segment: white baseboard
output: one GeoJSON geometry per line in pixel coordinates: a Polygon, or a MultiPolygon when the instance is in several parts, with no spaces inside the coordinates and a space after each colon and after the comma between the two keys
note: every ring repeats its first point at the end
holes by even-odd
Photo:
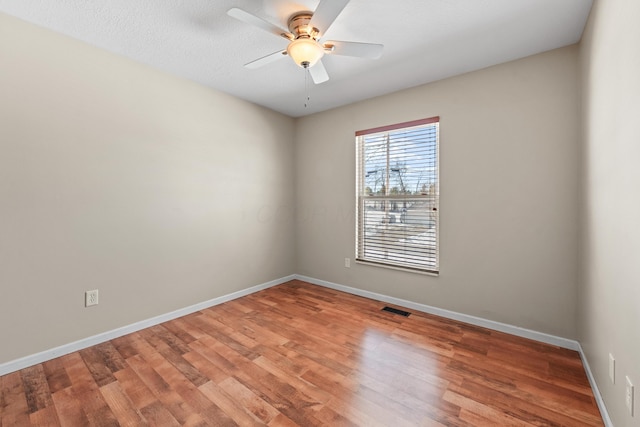
{"type": "Polygon", "coordinates": [[[235,299],[281,284],[291,280],[295,279],[295,275],[290,275],[229,294],[180,309],[148,319],[70,343],[38,353],[0,364],[0,376],[13,372],[77,351],[156,325],[171,320],[235,299]]]}
{"type": "Polygon", "coordinates": [[[588,379],[590,384],[597,404],[606,427],[614,427],[613,423],[610,417],[606,408],[605,404],[594,377],[585,354],[580,343],[579,348],[578,352],[579,352],[588,379]]]}
{"type": "Polygon", "coordinates": [[[309,277],[296,274],[295,279],[356,295],[396,305],[455,320],[522,337],[576,351],[580,354],[584,368],[606,427],[613,427],[611,420],[582,348],[578,341],[564,338],[503,323],[489,320],[410,301],[372,292],[309,277]]]}
{"type": "Polygon", "coordinates": [[[333,289],[356,295],[413,309],[450,319],[455,320],[522,337],[568,349],[578,351],[580,347],[577,341],[556,336],[519,327],[452,311],[393,297],[313,278],[295,274],[296,279],[333,289]]]}

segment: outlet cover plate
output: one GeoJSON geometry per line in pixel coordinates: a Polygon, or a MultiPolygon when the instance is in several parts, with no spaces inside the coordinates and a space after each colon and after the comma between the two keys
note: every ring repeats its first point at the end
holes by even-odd
{"type": "Polygon", "coordinates": [[[89,291],[85,291],[85,307],[88,307],[93,306],[98,304],[98,290],[93,290],[89,291]]]}

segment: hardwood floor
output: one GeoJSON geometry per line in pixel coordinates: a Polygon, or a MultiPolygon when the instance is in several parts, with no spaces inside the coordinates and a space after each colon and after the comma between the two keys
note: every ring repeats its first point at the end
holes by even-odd
{"type": "Polygon", "coordinates": [[[310,426],[319,425],[404,426],[603,426],[602,421],[579,357],[576,352],[417,312],[405,317],[382,311],[383,303],[300,282],[293,281],[16,372],[0,377],[0,417],[2,426],[49,426],[229,425],[310,426]]]}

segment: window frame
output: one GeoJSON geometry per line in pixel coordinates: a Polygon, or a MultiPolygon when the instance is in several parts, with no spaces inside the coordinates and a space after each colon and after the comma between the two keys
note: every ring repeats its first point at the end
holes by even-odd
{"type": "MultiPolygon", "coordinates": [[[[439,230],[440,216],[440,141],[439,130],[440,116],[436,116],[427,118],[368,129],[355,132],[356,164],[356,221],[355,261],[359,264],[371,265],[391,269],[438,276],[440,271],[440,234],[439,230]],[[379,134],[386,134],[388,138],[393,131],[407,130],[412,128],[427,127],[435,125],[435,173],[434,192],[432,196],[416,194],[410,195],[404,194],[395,196],[389,193],[389,189],[385,187],[385,194],[382,196],[370,194],[365,194],[365,159],[364,151],[366,146],[364,137],[379,134]],[[367,201],[394,201],[396,200],[429,200],[429,206],[433,208],[430,214],[434,219],[435,236],[434,253],[433,257],[426,257],[427,261],[433,258],[434,266],[430,268],[417,265],[417,263],[382,260],[365,256],[365,251],[367,239],[365,235],[367,223],[365,219],[365,205],[367,201]]],[[[387,149],[387,169],[389,169],[389,153],[387,149]]],[[[386,184],[390,183],[387,172],[386,184]]]]}

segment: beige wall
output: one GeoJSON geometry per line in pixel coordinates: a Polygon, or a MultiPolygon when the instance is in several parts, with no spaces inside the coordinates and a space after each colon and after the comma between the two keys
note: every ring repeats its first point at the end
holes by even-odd
{"type": "Polygon", "coordinates": [[[569,338],[576,336],[579,103],[577,47],[572,46],[299,119],[296,129],[296,187],[297,221],[296,235],[297,273],[337,283],[569,338]],[[441,275],[434,277],[351,263],[350,269],[344,268],[344,257],[354,258],[355,163],[354,131],[437,115],[441,116],[441,186],[440,225],[441,275]]]}
{"type": "Polygon", "coordinates": [[[168,75],[0,14],[0,363],[8,361],[291,274],[295,270],[293,248],[293,119],[168,75]],[[100,305],[90,308],[83,308],[84,290],[100,289],[100,305]]]}
{"type": "Polygon", "coordinates": [[[591,14],[580,50],[583,76],[583,195],[582,202],[581,283],[579,319],[579,337],[615,426],[619,427],[640,426],[640,298],[640,27],[637,22],[640,15],[640,2],[633,0],[597,0],[591,14]],[[628,414],[625,405],[625,375],[630,375],[636,389],[636,413],[633,418],[628,414]],[[608,379],[608,353],[613,354],[617,361],[615,386],[608,379]]]}

